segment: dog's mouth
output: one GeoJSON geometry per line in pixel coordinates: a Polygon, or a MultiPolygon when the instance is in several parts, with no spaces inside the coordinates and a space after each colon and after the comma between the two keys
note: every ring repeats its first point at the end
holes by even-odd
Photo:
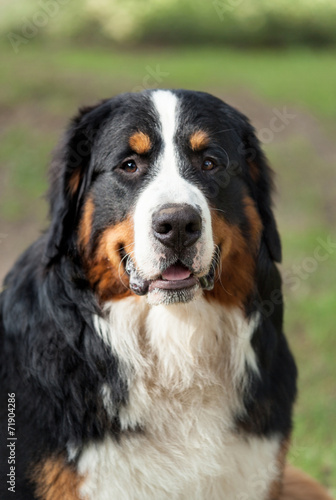
{"type": "Polygon", "coordinates": [[[191,272],[188,268],[181,263],[177,262],[177,263],[170,266],[162,273],[160,278],[151,281],[149,285],[148,290],[150,292],[156,289],[167,290],[179,290],[192,287],[197,285],[197,279],[191,272]]]}
{"type": "Polygon", "coordinates": [[[127,254],[125,270],[129,277],[129,287],[136,295],[145,295],[152,292],[161,292],[165,293],[176,292],[196,288],[201,288],[204,290],[211,290],[214,286],[216,263],[218,260],[215,254],[207,274],[202,276],[196,276],[191,269],[178,260],[173,264],[164,269],[158,277],[150,280],[144,279],[136,268],[133,261],[127,254]]]}

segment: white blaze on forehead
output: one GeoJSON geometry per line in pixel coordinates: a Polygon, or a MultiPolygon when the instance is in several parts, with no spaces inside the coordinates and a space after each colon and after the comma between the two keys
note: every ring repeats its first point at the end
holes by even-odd
{"type": "Polygon", "coordinates": [[[164,144],[163,158],[168,169],[173,173],[174,169],[177,174],[178,172],[178,168],[174,145],[174,137],[176,132],[178,121],[178,99],[172,92],[166,91],[156,91],[153,95],[153,101],[159,116],[162,133],[162,137],[164,144]]]}
{"type": "Polygon", "coordinates": [[[158,117],[162,147],[161,151],[155,163],[152,167],[155,171],[155,175],[138,199],[134,215],[135,241],[135,257],[139,269],[145,277],[150,279],[158,273],[159,262],[163,255],[163,246],[158,244],[152,233],[152,214],[162,206],[168,204],[186,204],[190,205],[199,211],[202,218],[202,234],[196,245],[199,250],[199,269],[194,270],[197,272],[205,270],[210,266],[214,248],[212,233],[210,211],[206,199],[200,189],[183,177],[180,172],[180,167],[182,163],[176,144],[176,135],[179,124],[179,100],[175,94],[170,91],[159,90],[152,93],[152,101],[158,117]]]}
{"type": "Polygon", "coordinates": [[[171,92],[161,90],[154,92],[152,97],[159,119],[161,130],[161,138],[163,142],[163,147],[156,166],[159,171],[155,184],[160,191],[162,198],[161,204],[168,203],[188,203],[196,207],[198,195],[194,191],[200,191],[182,177],[179,171],[179,161],[177,149],[175,143],[175,138],[178,126],[179,118],[179,102],[177,96],[171,92]]]}

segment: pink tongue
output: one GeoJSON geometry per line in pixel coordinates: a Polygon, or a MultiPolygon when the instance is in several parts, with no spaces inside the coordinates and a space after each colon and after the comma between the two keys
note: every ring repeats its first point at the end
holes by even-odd
{"type": "Polygon", "coordinates": [[[169,281],[174,280],[183,280],[189,277],[191,273],[188,269],[181,265],[177,264],[171,266],[165,270],[162,274],[162,278],[169,281]]]}

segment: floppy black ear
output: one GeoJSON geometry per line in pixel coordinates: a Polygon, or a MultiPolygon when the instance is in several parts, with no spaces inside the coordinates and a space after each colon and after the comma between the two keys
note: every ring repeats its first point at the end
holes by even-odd
{"type": "Polygon", "coordinates": [[[70,252],[74,244],[74,228],[77,222],[79,210],[85,193],[91,181],[92,175],[91,152],[99,129],[111,112],[111,105],[108,101],[104,101],[98,105],[81,109],[79,113],[71,122],[63,138],[54,153],[49,174],[50,186],[48,194],[50,205],[51,224],[48,233],[48,241],[45,256],[48,264],[61,255],[70,252]]]}
{"type": "Polygon", "coordinates": [[[256,136],[254,128],[248,123],[245,133],[244,142],[244,152],[249,171],[249,182],[260,213],[264,228],[263,233],[263,238],[266,245],[273,260],[277,262],[281,262],[282,256],[280,237],[278,231],[272,208],[273,176],[273,172],[267,163],[266,157],[261,149],[259,141],[256,136]]]}

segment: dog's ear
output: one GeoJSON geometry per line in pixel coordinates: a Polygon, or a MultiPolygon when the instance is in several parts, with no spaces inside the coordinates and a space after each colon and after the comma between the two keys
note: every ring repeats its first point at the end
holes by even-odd
{"type": "Polygon", "coordinates": [[[92,173],[91,156],[92,148],[99,130],[111,112],[111,102],[104,101],[98,105],[81,109],[78,114],[71,122],[64,136],[55,150],[49,173],[50,186],[48,196],[50,207],[51,224],[48,233],[48,241],[45,255],[47,263],[51,263],[59,256],[69,252],[74,243],[72,239],[79,212],[84,195],[91,182],[92,173]]]}
{"type": "Polygon", "coordinates": [[[259,211],[263,224],[263,239],[267,247],[271,257],[276,262],[281,262],[282,256],[280,237],[278,231],[272,208],[273,176],[273,172],[268,165],[266,158],[262,150],[258,139],[256,136],[254,128],[247,122],[245,130],[243,145],[243,151],[248,168],[248,181],[259,211]]]}

